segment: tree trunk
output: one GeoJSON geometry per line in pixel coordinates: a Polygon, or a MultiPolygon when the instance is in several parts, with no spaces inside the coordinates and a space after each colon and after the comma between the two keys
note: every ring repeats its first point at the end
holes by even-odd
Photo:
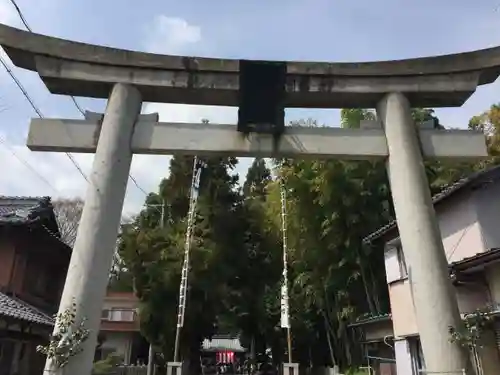
{"type": "MultiPolygon", "coordinates": [[[[375,276],[373,270],[371,266],[371,262],[368,262],[368,270],[371,276],[372,294],[373,299],[375,306],[376,313],[379,314],[382,312],[382,307],[380,303],[380,295],[378,285],[379,287],[379,281],[375,276]]],[[[386,287],[385,285],[384,283],[384,287],[386,287]]]]}
{"type": "Polygon", "coordinates": [[[331,330],[328,323],[326,313],[325,315],[324,310],[322,313],[324,321],[325,331],[326,336],[329,349],[330,357],[330,358],[332,362],[332,366],[335,366],[337,363],[335,357],[333,348],[330,335],[331,334],[330,332],[331,330]]]}
{"type": "Polygon", "coordinates": [[[361,251],[358,249],[357,253],[358,253],[359,264],[362,281],[365,293],[367,303],[371,314],[376,314],[376,309],[374,305],[372,297],[370,294],[365,271],[363,263],[363,259],[361,255],[361,251]]]}
{"type": "Polygon", "coordinates": [[[251,352],[250,350],[251,360],[254,361],[255,361],[256,354],[255,347],[255,336],[256,335],[252,334],[250,346],[251,352]]]}
{"type": "Polygon", "coordinates": [[[345,345],[344,346],[346,359],[347,361],[347,365],[350,367],[352,363],[351,346],[350,337],[349,339],[348,333],[345,327],[345,325],[343,321],[339,322],[340,326],[341,324],[342,333],[342,337],[345,345]]]}

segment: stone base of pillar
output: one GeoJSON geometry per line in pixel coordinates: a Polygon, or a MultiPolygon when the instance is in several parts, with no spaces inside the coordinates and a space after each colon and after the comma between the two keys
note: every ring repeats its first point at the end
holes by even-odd
{"type": "Polygon", "coordinates": [[[167,375],[182,375],[182,362],[168,362],[167,365],[167,375]]]}
{"type": "Polygon", "coordinates": [[[299,364],[297,363],[283,363],[283,375],[299,375],[299,364]]]}

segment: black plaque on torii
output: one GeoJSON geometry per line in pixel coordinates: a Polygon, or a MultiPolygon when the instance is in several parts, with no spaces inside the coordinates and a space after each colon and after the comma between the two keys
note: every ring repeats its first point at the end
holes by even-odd
{"type": "Polygon", "coordinates": [[[247,134],[251,132],[265,134],[270,134],[278,138],[284,131],[284,116],[286,88],[286,80],[287,66],[285,62],[246,60],[239,60],[239,85],[238,100],[239,104],[238,119],[238,131],[247,134]]]}

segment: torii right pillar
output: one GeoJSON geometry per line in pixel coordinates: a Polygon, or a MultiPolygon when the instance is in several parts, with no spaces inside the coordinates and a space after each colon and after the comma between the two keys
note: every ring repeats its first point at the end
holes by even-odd
{"type": "Polygon", "coordinates": [[[384,127],[389,154],[387,162],[387,169],[403,252],[409,267],[408,274],[413,296],[414,307],[427,373],[452,374],[472,373],[468,354],[455,343],[450,343],[449,327],[459,327],[461,319],[456,299],[449,276],[448,265],[433,205],[416,126],[411,116],[409,100],[401,93],[389,93],[381,100],[377,108],[377,114],[384,127]]]}

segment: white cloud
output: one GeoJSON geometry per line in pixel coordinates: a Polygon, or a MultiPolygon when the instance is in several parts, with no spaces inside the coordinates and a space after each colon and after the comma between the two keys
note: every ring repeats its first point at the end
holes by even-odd
{"type": "Polygon", "coordinates": [[[147,52],[165,54],[183,54],[189,46],[200,42],[202,38],[201,33],[201,29],[199,26],[190,24],[184,19],[175,17],[168,17],[164,15],[158,15],[153,22],[153,30],[148,30],[148,34],[146,38],[145,48],[147,52]]]}

